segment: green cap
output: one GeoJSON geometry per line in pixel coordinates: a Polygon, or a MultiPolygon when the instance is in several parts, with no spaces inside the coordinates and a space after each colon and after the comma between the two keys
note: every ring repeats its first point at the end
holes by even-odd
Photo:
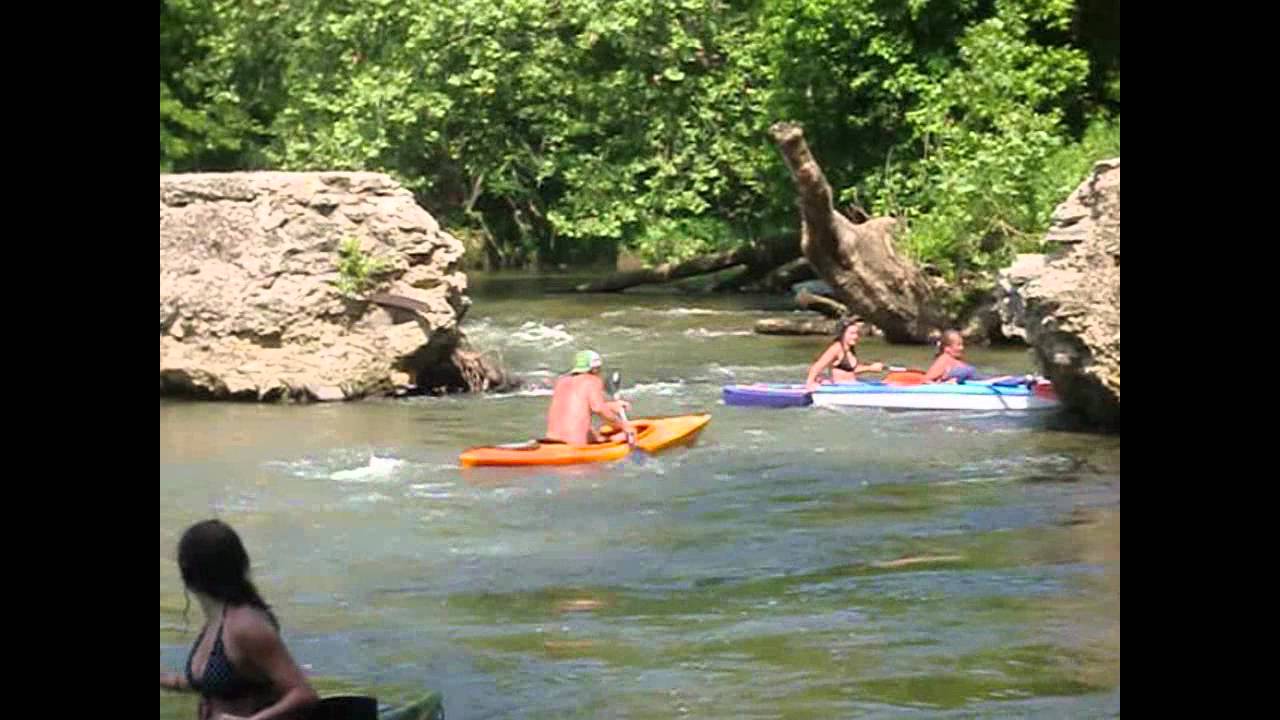
{"type": "Polygon", "coordinates": [[[601,356],[597,353],[591,350],[583,350],[576,353],[574,359],[574,364],[569,373],[574,374],[585,373],[602,366],[603,362],[601,356]]]}

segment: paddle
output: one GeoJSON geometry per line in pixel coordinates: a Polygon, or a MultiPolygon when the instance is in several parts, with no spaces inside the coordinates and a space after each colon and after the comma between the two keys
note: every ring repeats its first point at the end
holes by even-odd
{"type": "Polygon", "coordinates": [[[882,381],[889,384],[904,385],[909,385],[924,384],[924,379],[925,371],[917,369],[897,366],[890,366],[886,368],[887,372],[882,381]]]}
{"type": "MultiPolygon", "coordinates": [[[[924,383],[925,370],[900,366],[885,366],[884,371],[886,374],[881,382],[888,384],[901,385],[915,385],[924,383]]],[[[757,383],[758,386],[763,383],[757,383]]]]}
{"type": "MultiPolygon", "coordinates": [[[[924,370],[896,367],[890,367],[882,382],[899,385],[915,385],[924,383],[924,370]]],[[[1034,386],[1038,379],[1033,376],[1028,375],[1024,376],[1006,376],[984,380],[959,380],[959,384],[981,384],[979,385],[1009,387],[1023,385],[1034,386]]]]}
{"type": "Polygon", "coordinates": [[[378,720],[378,703],[374,697],[349,695],[347,696],[332,696],[323,698],[302,716],[307,720],[378,720]]]}
{"type": "Polygon", "coordinates": [[[1029,387],[1034,387],[1039,381],[1039,377],[1028,374],[1021,376],[1003,376],[989,379],[968,381],[968,384],[977,384],[989,386],[1006,387],[1015,387],[1025,385],[1029,387]]]}
{"type": "Polygon", "coordinates": [[[348,695],[325,697],[300,716],[305,720],[436,720],[444,718],[442,700],[439,693],[432,692],[425,695],[403,706],[389,711],[380,717],[377,700],[373,697],[348,695]]]}
{"type": "MultiPolygon", "coordinates": [[[[619,400],[618,393],[621,386],[621,376],[620,371],[615,370],[610,376],[608,384],[610,392],[614,395],[615,400],[619,400]]],[[[634,433],[627,433],[628,445],[633,449],[636,447],[636,438],[634,433]]],[[[619,416],[625,423],[629,423],[626,414],[625,409],[619,406],[619,416]]]]}

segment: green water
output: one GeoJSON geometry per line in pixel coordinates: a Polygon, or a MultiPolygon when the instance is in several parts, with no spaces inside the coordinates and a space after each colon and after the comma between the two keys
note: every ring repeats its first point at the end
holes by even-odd
{"type": "MultiPolygon", "coordinates": [[[[564,283],[497,276],[474,281],[467,333],[535,384],[566,368],[573,350],[590,345],[622,371],[635,416],[711,411],[713,420],[694,447],[608,465],[537,469],[457,469],[456,454],[469,445],[522,440],[541,434],[545,392],[297,407],[160,402],[160,610],[161,665],[178,668],[200,622],[197,607],[183,623],[183,593],[172,557],[179,533],[191,522],[216,514],[240,530],[254,560],[254,578],[282,618],[291,652],[336,691],[362,688],[393,701],[427,689],[443,691],[449,718],[1099,717],[1119,714],[1119,438],[1080,433],[1054,414],[920,413],[804,408],[776,410],[725,407],[718,398],[725,382],[798,381],[825,339],[754,336],[751,323],[791,312],[774,298],[689,296],[654,293],[586,297],[540,292],[564,283]]],[[[1026,351],[973,349],[970,359],[986,372],[1030,372],[1026,351]]],[[[862,356],[907,366],[928,362],[928,351],[866,341],[862,356]]],[[[191,717],[190,707],[162,693],[161,717],[191,717]]]]}

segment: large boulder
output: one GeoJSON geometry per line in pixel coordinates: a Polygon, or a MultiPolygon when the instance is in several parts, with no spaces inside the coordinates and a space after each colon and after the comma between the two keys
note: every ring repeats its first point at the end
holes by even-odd
{"type": "Polygon", "coordinates": [[[1094,423],[1118,431],[1120,423],[1120,159],[1116,158],[1096,163],[1088,177],[1054,212],[1046,243],[1056,247],[1047,255],[1023,255],[999,276],[998,304],[1005,335],[1023,337],[1030,344],[1044,373],[1052,380],[1065,405],[1076,410],[1094,423]]]}
{"type": "Polygon", "coordinates": [[[296,399],[337,400],[393,390],[452,360],[461,339],[459,323],[469,304],[466,277],[459,269],[463,243],[444,231],[403,186],[379,173],[261,173],[160,175],[160,393],[257,400],[296,399]],[[339,291],[340,247],[354,238],[363,256],[382,265],[359,290],[339,291]]]}

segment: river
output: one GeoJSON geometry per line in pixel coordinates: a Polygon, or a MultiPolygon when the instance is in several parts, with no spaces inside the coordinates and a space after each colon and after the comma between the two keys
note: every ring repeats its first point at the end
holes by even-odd
{"type": "MultiPolygon", "coordinates": [[[[200,518],[221,516],[240,532],[254,561],[254,578],[281,618],[290,650],[326,688],[367,690],[393,700],[425,689],[442,691],[448,718],[562,718],[1107,717],[1119,715],[1119,595],[1120,439],[1078,431],[1059,415],[798,408],[779,410],[725,407],[719,389],[729,382],[798,381],[827,340],[752,335],[754,320],[792,312],[776,297],[642,293],[584,296],[550,293],[568,278],[473,277],[473,307],[464,325],[475,347],[499,353],[506,365],[536,383],[568,368],[574,350],[590,346],[621,372],[634,417],[708,411],[713,418],[694,446],[612,464],[541,469],[458,469],[457,454],[467,446],[523,440],[541,435],[548,396],[536,389],[505,395],[391,399],[312,407],[160,401],[160,646],[162,667],[179,667],[201,621],[197,605],[187,612],[173,554],[181,531],[200,518]]],[[[983,372],[1032,372],[1026,350],[970,348],[969,357],[983,372]]],[[[928,348],[897,348],[869,338],[859,346],[862,358],[917,366],[929,362],[928,348]]],[[[161,717],[189,717],[190,703],[161,693],[161,717]]]]}

